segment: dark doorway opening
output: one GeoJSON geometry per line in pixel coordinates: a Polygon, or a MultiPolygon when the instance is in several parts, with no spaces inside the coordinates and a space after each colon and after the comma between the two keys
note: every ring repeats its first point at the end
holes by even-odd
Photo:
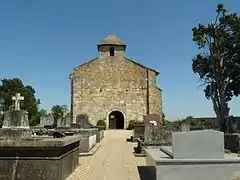
{"type": "Polygon", "coordinates": [[[112,111],[109,115],[109,129],[124,129],[124,118],[123,114],[119,111],[112,111]]]}

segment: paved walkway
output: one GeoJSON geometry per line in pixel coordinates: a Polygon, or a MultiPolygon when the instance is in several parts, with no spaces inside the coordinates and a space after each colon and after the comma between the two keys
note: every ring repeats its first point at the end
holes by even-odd
{"type": "Polygon", "coordinates": [[[137,144],[126,142],[126,138],[131,136],[132,132],[125,130],[105,130],[105,136],[101,143],[100,149],[92,156],[86,157],[80,157],[79,161],[80,163],[79,167],[66,179],[69,180],[140,180],[140,178],[137,166],[145,166],[145,158],[138,158],[134,157],[133,152],[133,148],[137,144]]]}

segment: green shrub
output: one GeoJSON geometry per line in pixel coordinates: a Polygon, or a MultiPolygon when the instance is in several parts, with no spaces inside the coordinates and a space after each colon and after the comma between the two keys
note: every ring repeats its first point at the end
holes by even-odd
{"type": "Polygon", "coordinates": [[[135,121],[134,120],[130,120],[128,124],[127,130],[131,130],[135,127],[134,126],[135,121]]]}
{"type": "Polygon", "coordinates": [[[106,130],[106,124],[105,120],[98,120],[96,125],[99,126],[103,126],[106,130]]]}

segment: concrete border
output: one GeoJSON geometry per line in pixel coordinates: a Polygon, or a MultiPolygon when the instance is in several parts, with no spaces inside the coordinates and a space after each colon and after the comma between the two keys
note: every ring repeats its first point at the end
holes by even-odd
{"type": "Polygon", "coordinates": [[[89,152],[83,153],[79,153],[79,157],[88,156],[93,156],[96,152],[101,146],[100,142],[99,144],[98,142],[89,152]]]}

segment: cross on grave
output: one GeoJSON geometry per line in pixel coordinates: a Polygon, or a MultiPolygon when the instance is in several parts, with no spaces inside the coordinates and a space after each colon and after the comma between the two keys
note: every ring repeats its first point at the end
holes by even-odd
{"type": "Polygon", "coordinates": [[[12,100],[16,102],[14,103],[15,105],[15,109],[14,107],[15,111],[21,110],[20,109],[20,101],[23,101],[24,99],[24,97],[19,94],[21,93],[16,93],[16,95],[12,97],[12,100]]]}

